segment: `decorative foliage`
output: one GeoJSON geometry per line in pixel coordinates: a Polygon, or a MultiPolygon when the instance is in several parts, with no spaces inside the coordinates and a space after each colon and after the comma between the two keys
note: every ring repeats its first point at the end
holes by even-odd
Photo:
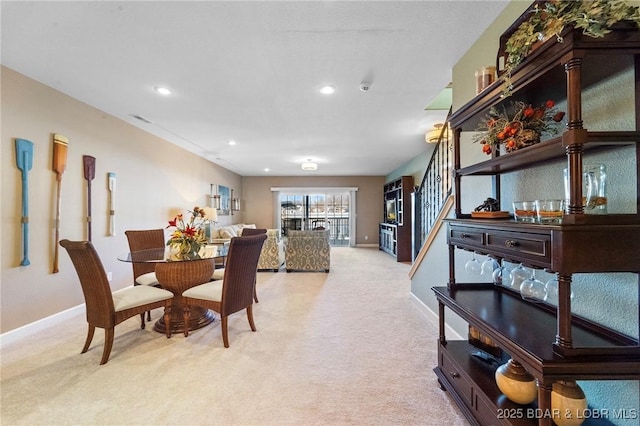
{"type": "Polygon", "coordinates": [[[511,116],[504,107],[500,110],[496,107],[492,107],[488,115],[480,124],[477,130],[482,133],[474,137],[474,142],[480,142],[483,152],[490,155],[497,146],[504,144],[507,153],[539,142],[543,133],[552,136],[557,134],[558,130],[555,124],[561,121],[566,113],[556,110],[554,100],[549,100],[539,107],[534,107],[521,101],[512,103],[511,116]]]}
{"type": "Polygon", "coordinates": [[[544,3],[543,9],[537,3],[530,12],[530,17],[520,25],[507,41],[505,47],[506,58],[505,63],[505,71],[501,78],[504,83],[503,96],[510,96],[512,91],[511,78],[512,72],[527,56],[538,42],[542,42],[552,37],[556,37],[558,43],[563,41],[560,35],[566,26],[570,25],[582,30],[585,35],[595,38],[601,37],[610,32],[611,26],[620,21],[633,21],[640,29],[640,7],[629,5],[623,0],[598,0],[586,1],[564,0],[552,0],[544,3]]]}
{"type": "Polygon", "coordinates": [[[172,227],[176,228],[167,242],[167,246],[170,246],[177,251],[176,255],[183,256],[191,256],[195,257],[200,250],[206,243],[205,228],[204,230],[205,220],[205,210],[196,206],[189,212],[191,216],[189,220],[185,221],[182,214],[177,215],[174,219],[169,221],[167,228],[172,227]]]}

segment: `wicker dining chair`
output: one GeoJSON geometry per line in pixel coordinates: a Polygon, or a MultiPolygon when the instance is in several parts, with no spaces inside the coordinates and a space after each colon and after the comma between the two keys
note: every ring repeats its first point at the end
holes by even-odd
{"type": "MultiPolygon", "coordinates": [[[[241,236],[250,236],[263,234],[267,234],[267,229],[263,228],[243,228],[241,232],[241,236]]],[[[225,271],[224,268],[215,269],[212,278],[214,280],[223,280],[225,271]]],[[[254,302],[259,303],[257,296],[257,290],[254,294],[254,302]]],[[[256,279],[257,281],[257,276],[256,279]]]]}
{"type": "Polygon", "coordinates": [[[188,327],[190,312],[190,306],[195,305],[214,310],[220,314],[221,318],[222,337],[225,348],[229,348],[228,335],[228,316],[236,312],[246,309],[248,321],[252,331],[256,331],[252,308],[255,292],[255,280],[258,261],[263,244],[267,237],[265,233],[253,236],[232,237],[229,248],[223,280],[213,281],[190,288],[182,293],[183,302],[185,306],[183,310],[185,328],[184,335],[188,337],[188,327]]]}
{"type": "MultiPolygon", "coordinates": [[[[59,243],[68,253],[78,275],[84,296],[86,307],[86,317],[88,324],[88,334],[81,353],[87,352],[93,337],[96,327],[105,329],[105,340],[102,358],[100,364],[106,364],[109,358],[113,343],[115,326],[129,318],[153,309],[164,307],[164,317],[165,323],[170,324],[170,312],[174,294],[166,290],[149,286],[132,286],[112,294],[105,270],[97,252],[90,241],[71,241],[64,239],[59,243]]],[[[168,339],[171,335],[170,328],[168,325],[166,333],[168,339]]],[[[141,323],[141,329],[145,328],[144,318],[141,323]]]]}
{"type": "MultiPolygon", "coordinates": [[[[129,246],[130,252],[152,249],[163,249],[165,245],[163,229],[150,229],[148,230],[129,230],[125,231],[129,246]]],[[[132,262],[134,285],[145,285],[159,287],[160,285],[155,274],[155,263],[132,262]]],[[[150,310],[147,313],[147,320],[151,321],[150,310]]],[[[142,318],[144,321],[144,312],[142,318]]]]}

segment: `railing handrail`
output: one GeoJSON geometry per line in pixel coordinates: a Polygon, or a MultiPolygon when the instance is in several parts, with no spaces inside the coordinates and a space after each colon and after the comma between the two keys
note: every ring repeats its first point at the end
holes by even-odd
{"type": "Polygon", "coordinates": [[[436,225],[438,218],[450,197],[453,188],[451,172],[452,148],[452,139],[449,135],[449,121],[452,111],[452,106],[448,112],[445,123],[441,129],[440,134],[420,185],[415,192],[413,242],[413,256],[415,261],[424,244],[427,240],[432,229],[436,225]]]}
{"type": "Polygon", "coordinates": [[[447,198],[447,200],[444,205],[439,214],[434,226],[431,228],[427,239],[421,248],[415,259],[411,269],[408,274],[410,279],[412,279],[414,275],[420,267],[430,247],[433,242],[438,231],[444,222],[443,220],[448,214],[451,209],[454,205],[454,197],[451,193],[447,198]]]}

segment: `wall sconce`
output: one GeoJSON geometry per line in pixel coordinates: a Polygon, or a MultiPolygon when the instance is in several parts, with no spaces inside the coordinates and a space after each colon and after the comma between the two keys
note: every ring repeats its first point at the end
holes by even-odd
{"type": "MultiPolygon", "coordinates": [[[[213,209],[218,210],[221,208],[221,198],[217,191],[217,187],[215,184],[211,184],[210,193],[211,206],[213,209]],[[214,187],[215,189],[215,194],[214,191],[214,187]]],[[[216,213],[216,220],[217,218],[217,211],[216,213]]]]}
{"type": "MultiPolygon", "coordinates": [[[[434,124],[434,128],[428,131],[425,136],[425,141],[428,143],[432,144],[437,143],[440,138],[440,136],[443,132],[443,128],[444,124],[440,123],[434,124]]],[[[444,140],[444,136],[443,134],[443,138],[444,140]]]]}
{"type": "Polygon", "coordinates": [[[236,197],[235,199],[234,196],[234,190],[232,189],[230,190],[229,207],[230,213],[232,216],[234,211],[238,211],[240,209],[235,208],[235,204],[237,201],[236,197]]]}
{"type": "Polygon", "coordinates": [[[231,203],[231,210],[234,211],[240,211],[240,200],[237,198],[232,198],[231,203]]]}

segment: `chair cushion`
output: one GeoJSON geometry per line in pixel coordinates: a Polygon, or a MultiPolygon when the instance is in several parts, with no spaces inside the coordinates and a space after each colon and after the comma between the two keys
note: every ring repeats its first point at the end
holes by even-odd
{"type": "Polygon", "coordinates": [[[167,290],[149,286],[142,285],[140,286],[129,287],[121,291],[118,291],[112,294],[115,310],[116,312],[139,306],[172,298],[173,297],[173,293],[167,290]]]}
{"type": "Polygon", "coordinates": [[[184,297],[188,297],[198,299],[214,301],[221,301],[222,295],[223,280],[219,280],[217,281],[213,281],[193,287],[183,292],[182,295],[184,297]]]}
{"type": "Polygon", "coordinates": [[[155,286],[159,285],[155,272],[148,272],[150,273],[143,274],[136,278],[135,282],[139,285],[144,285],[155,286]]]}
{"type": "Polygon", "coordinates": [[[222,280],[224,277],[225,269],[223,268],[217,268],[219,269],[215,269],[213,274],[212,277],[213,280],[222,280]]]}

